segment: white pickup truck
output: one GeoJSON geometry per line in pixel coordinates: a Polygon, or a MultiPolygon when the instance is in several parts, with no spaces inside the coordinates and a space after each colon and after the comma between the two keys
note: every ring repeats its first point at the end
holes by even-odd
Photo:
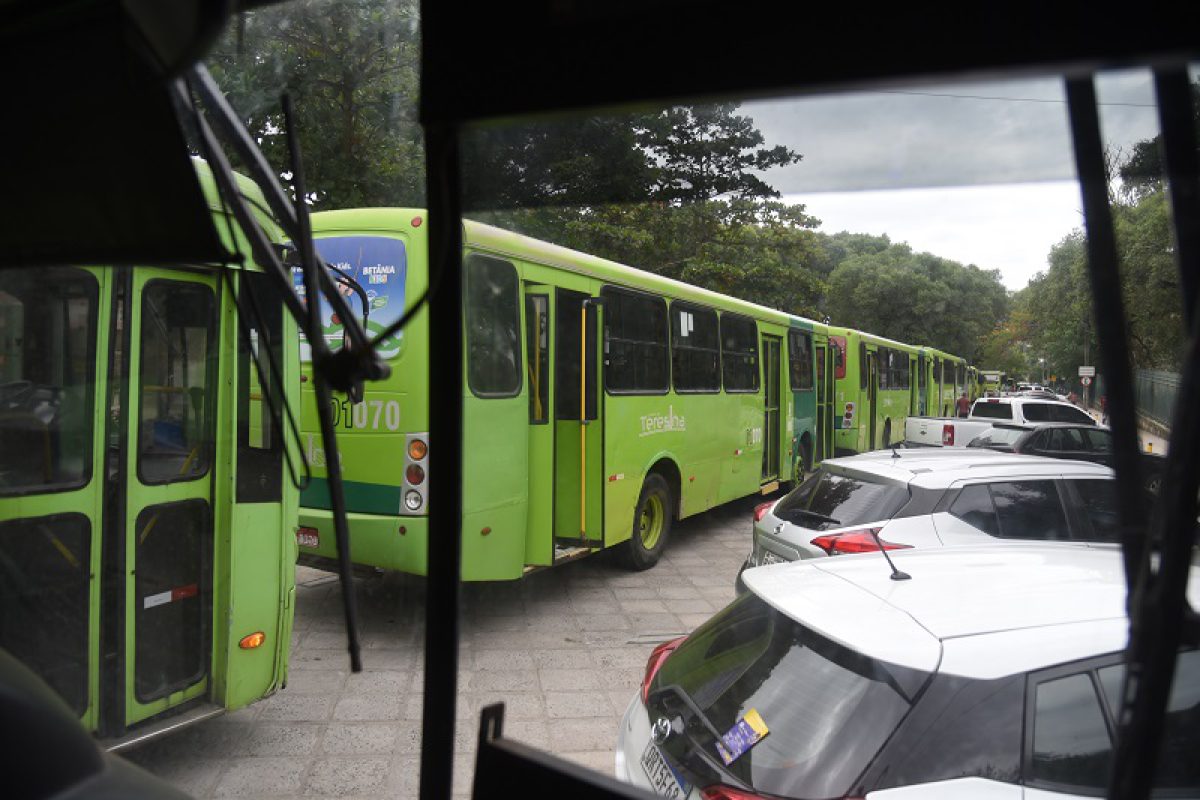
{"type": "Polygon", "coordinates": [[[964,446],[973,439],[991,428],[995,422],[1009,422],[1021,424],[1032,422],[1065,422],[1095,424],[1095,420],[1085,412],[1070,403],[1048,400],[1010,397],[1006,398],[981,398],[975,401],[967,418],[947,417],[908,417],[905,427],[905,443],[914,446],[964,446]]]}

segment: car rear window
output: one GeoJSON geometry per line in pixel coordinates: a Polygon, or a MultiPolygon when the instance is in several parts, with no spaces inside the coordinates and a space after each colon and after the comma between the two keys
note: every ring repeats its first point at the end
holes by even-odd
{"type": "Polygon", "coordinates": [[[979,418],[1000,419],[1012,420],[1012,409],[1011,404],[994,402],[981,401],[977,401],[971,411],[971,416],[979,418]]]}
{"type": "Polygon", "coordinates": [[[843,797],[905,716],[929,674],[874,660],[822,637],[751,594],[747,594],[695,631],[665,662],[650,686],[650,717],[682,718],[684,736],[668,737],[662,748],[673,761],[704,780],[722,780],[696,751],[702,751],[720,763],[715,738],[728,731],[752,709],[757,710],[771,733],[726,768],[734,778],[752,786],[756,792],[796,797],[843,797]]]}
{"type": "Polygon", "coordinates": [[[1052,413],[1053,405],[1045,403],[1026,403],[1022,405],[1022,414],[1027,421],[1036,422],[1060,421],[1052,413]]]}
{"type": "Polygon", "coordinates": [[[773,513],[781,519],[812,530],[823,530],[891,519],[909,500],[908,486],[888,482],[874,481],[868,477],[842,475],[823,469],[781,500],[775,507],[773,513]]]}
{"type": "Polygon", "coordinates": [[[975,438],[968,443],[967,447],[983,447],[987,448],[998,447],[1011,448],[1026,431],[1021,429],[1013,428],[993,428],[993,429],[975,438]]]}

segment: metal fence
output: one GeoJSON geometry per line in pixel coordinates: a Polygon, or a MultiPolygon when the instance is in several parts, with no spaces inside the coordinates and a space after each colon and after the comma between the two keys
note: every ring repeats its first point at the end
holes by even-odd
{"type": "Polygon", "coordinates": [[[1136,398],[1136,407],[1139,413],[1164,425],[1170,425],[1171,417],[1178,392],[1180,377],[1177,373],[1154,370],[1137,370],[1135,382],[1136,398]]]}

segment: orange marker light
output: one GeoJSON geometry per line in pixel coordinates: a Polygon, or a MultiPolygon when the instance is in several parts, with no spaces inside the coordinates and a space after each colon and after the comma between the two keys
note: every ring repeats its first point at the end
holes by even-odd
{"type": "Polygon", "coordinates": [[[239,648],[247,650],[258,648],[265,642],[265,634],[262,632],[256,632],[242,638],[239,643],[239,648]]]}
{"type": "Polygon", "coordinates": [[[418,216],[412,218],[411,223],[412,227],[416,228],[421,226],[423,222],[422,217],[418,216]]]}
{"type": "Polygon", "coordinates": [[[428,450],[426,443],[420,440],[414,439],[409,443],[408,450],[409,457],[414,460],[423,460],[427,454],[428,450]]]}

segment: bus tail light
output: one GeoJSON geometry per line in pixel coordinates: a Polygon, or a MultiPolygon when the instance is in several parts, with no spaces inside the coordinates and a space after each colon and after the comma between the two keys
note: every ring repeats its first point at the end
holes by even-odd
{"type": "Polygon", "coordinates": [[[942,446],[953,446],[955,442],[955,427],[951,424],[944,424],[942,432],[942,446]]]}
{"type": "Polygon", "coordinates": [[[648,659],[641,689],[641,696],[643,703],[648,702],[649,687],[653,679],[669,655],[685,641],[686,635],[655,646],[648,659]]]}
{"type": "Polygon", "coordinates": [[[405,458],[405,465],[399,513],[406,515],[422,514],[427,512],[428,496],[428,466],[429,446],[427,433],[412,433],[406,435],[405,458]]]}
{"type": "Polygon", "coordinates": [[[881,550],[911,549],[911,545],[892,543],[877,537],[878,532],[882,529],[877,527],[821,536],[812,539],[810,543],[822,549],[830,555],[851,554],[870,552],[876,552],[881,550]]]}
{"type": "Polygon", "coordinates": [[[242,638],[239,642],[239,648],[246,650],[255,649],[261,646],[265,641],[265,634],[260,631],[248,635],[242,638]]]}

